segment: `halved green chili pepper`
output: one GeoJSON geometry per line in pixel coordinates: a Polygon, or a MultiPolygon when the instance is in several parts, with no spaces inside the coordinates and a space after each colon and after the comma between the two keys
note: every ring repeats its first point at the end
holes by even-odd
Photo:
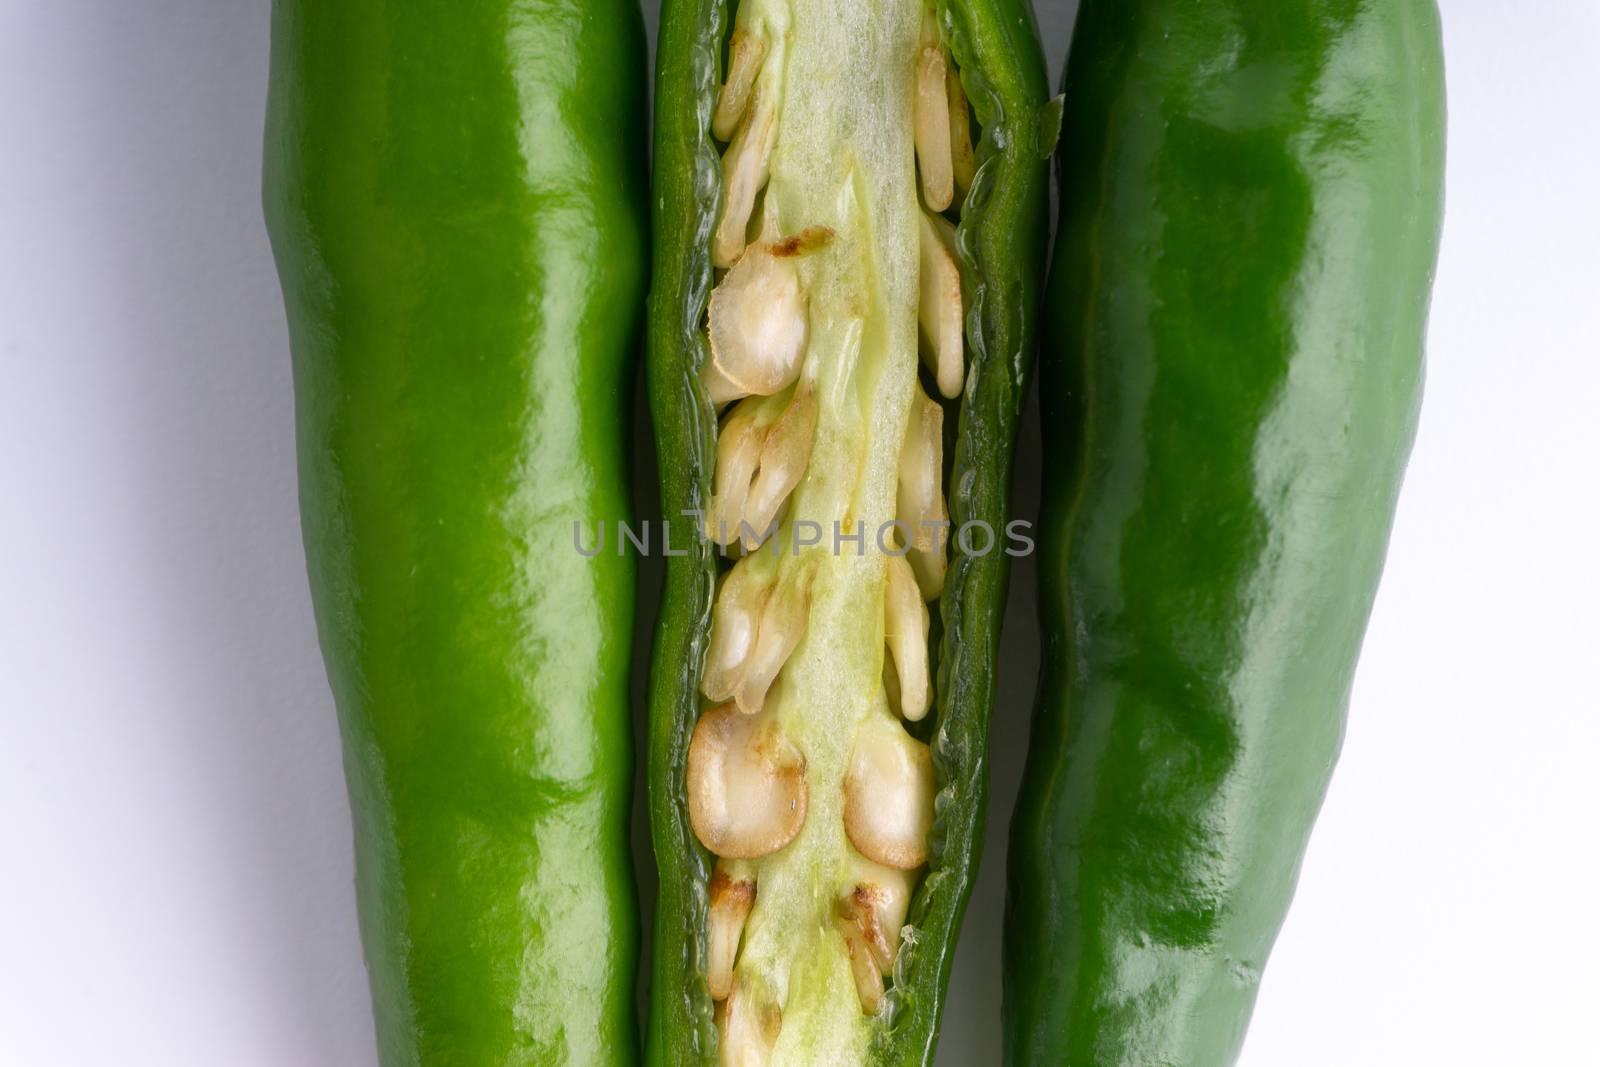
{"type": "Polygon", "coordinates": [[[627,843],[631,762],[627,685],[633,561],[609,552],[587,558],[574,550],[573,531],[627,515],[626,447],[633,348],[642,311],[645,266],[643,29],[634,0],[589,0],[579,7],[496,0],[455,4],[346,0],[278,0],[275,7],[264,197],[293,338],[303,528],[321,640],[339,712],[355,827],[358,903],[384,1064],[631,1064],[638,1048],[632,983],[638,933],[627,843]]]}
{"type": "Polygon", "coordinates": [[[659,40],[655,149],[655,259],[648,368],[672,550],[653,666],[649,767],[653,837],[660,875],[648,1057],[652,1064],[916,1064],[930,1061],[955,938],[978,858],[986,783],[985,739],[1006,573],[1006,506],[1013,433],[1029,368],[1046,227],[1045,166],[1051,139],[1042,62],[1030,11],[1022,0],[886,0],[667,0],[659,40]]]}
{"type": "Polygon", "coordinates": [[[1083,0],[1065,78],[1066,113],[1060,150],[1061,208],[1041,383],[1047,472],[1058,457],[1071,476],[1047,476],[1041,534],[1041,610],[1046,642],[1033,738],[1013,830],[1005,949],[1006,1063],[1217,1067],[1233,1063],[1340,744],[1351,682],[1419,409],[1426,312],[1440,226],[1444,116],[1439,24],[1433,0],[1083,0]]]}

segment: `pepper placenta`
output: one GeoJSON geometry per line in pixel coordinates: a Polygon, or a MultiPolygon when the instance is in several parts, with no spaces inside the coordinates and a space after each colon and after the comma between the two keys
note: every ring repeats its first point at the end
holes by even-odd
{"type": "Polygon", "coordinates": [[[923,1064],[931,1059],[957,929],[978,860],[986,784],[985,742],[1006,573],[1006,509],[1013,435],[1029,370],[1047,221],[1045,163],[1054,133],[1032,13],[1019,1],[669,0],[663,5],[656,91],[654,272],[649,314],[648,378],[672,545],[653,661],[649,762],[651,828],[660,875],[647,1058],[661,1067],[697,1064],[923,1064]]]}
{"type": "Polygon", "coordinates": [[[1426,314],[1441,217],[1444,114],[1440,30],[1433,0],[1083,0],[1066,72],[1058,230],[1041,375],[1045,480],[1040,555],[1043,667],[1030,752],[1012,831],[1005,943],[1005,1062],[1018,1065],[1222,1067],[1234,1061],[1340,744],[1351,683],[1418,414],[1426,314]]]}
{"type": "Polygon", "coordinates": [[[628,844],[631,751],[627,683],[634,574],[629,557],[575,552],[573,531],[626,517],[629,401],[646,278],[644,32],[634,0],[588,0],[578,7],[491,0],[456,5],[368,0],[277,0],[274,11],[264,199],[292,334],[303,532],[321,642],[339,713],[354,826],[361,926],[383,1064],[633,1064],[639,1050],[633,997],[637,926],[628,844]]]}

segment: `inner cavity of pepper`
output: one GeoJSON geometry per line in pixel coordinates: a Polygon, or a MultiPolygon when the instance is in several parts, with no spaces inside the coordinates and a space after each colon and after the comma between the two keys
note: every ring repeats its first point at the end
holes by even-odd
{"type": "Polygon", "coordinates": [[[973,128],[960,78],[935,11],[918,0],[744,0],[737,10],[708,132],[721,152],[722,193],[708,242],[716,280],[706,309],[707,358],[700,377],[719,414],[715,471],[705,515],[706,535],[724,550],[701,684],[702,710],[688,752],[686,792],[692,828],[717,859],[709,886],[704,971],[717,1011],[721,1064],[856,1064],[889,1011],[909,903],[926,869],[937,782],[926,738],[936,698],[930,629],[943,591],[948,548],[943,429],[965,387],[964,308],[955,228],[974,175],[973,128]],[[796,524],[863,538],[799,539],[796,524]]]}

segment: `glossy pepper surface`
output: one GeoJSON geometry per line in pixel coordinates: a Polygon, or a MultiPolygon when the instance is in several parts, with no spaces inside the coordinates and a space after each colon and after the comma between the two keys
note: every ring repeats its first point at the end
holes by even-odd
{"type": "Polygon", "coordinates": [[[1005,947],[1006,1063],[1024,1065],[1221,1067],[1234,1061],[1338,751],[1356,662],[1419,409],[1426,313],[1441,218],[1444,105],[1439,21],[1432,0],[1084,0],[1065,76],[1060,215],[1041,374],[1046,455],[1040,602],[1046,645],[1032,741],[1013,829],[1005,947]]]}
{"type": "Polygon", "coordinates": [[[574,550],[575,523],[590,546],[597,524],[627,515],[626,449],[631,369],[645,281],[644,34],[634,0],[559,5],[507,0],[444,4],[354,0],[275,2],[264,200],[289,316],[293,352],[303,529],[321,643],[337,704],[354,822],[360,918],[383,1064],[626,1065],[637,1055],[633,984],[637,929],[627,838],[631,766],[627,686],[633,562],[609,552],[587,557],[574,550]]]}
{"type": "Polygon", "coordinates": [[[658,44],[654,170],[655,243],[647,367],[671,549],[652,668],[649,757],[651,829],[660,878],[646,1059],[659,1067],[717,1064],[931,1063],[955,939],[980,852],[987,769],[985,746],[1006,577],[1004,532],[1014,430],[1028,378],[1047,226],[1045,161],[1054,135],[1037,35],[1027,4],[1008,0],[860,4],[843,0],[667,0],[658,44]],[[1001,543],[973,552],[908,544],[886,561],[875,544],[878,518],[904,515],[912,497],[953,524],[983,523],[1001,543]],[[852,811],[862,751],[889,752],[918,784],[874,811],[874,782],[863,788],[867,810],[852,811]],[[742,596],[763,616],[746,636],[760,659],[773,626],[788,639],[763,677],[729,650],[742,596]],[[784,464],[781,509],[749,475],[752,426],[767,434],[761,465],[784,464]],[[758,512],[777,532],[736,545],[718,523],[758,512]],[[702,748],[751,772],[715,780],[708,800],[697,760],[702,748]],[[745,833],[753,806],[714,792],[742,788],[771,809],[758,840],[745,833]],[[865,545],[828,541],[840,531],[866,516],[865,545]],[[743,329],[769,341],[741,365],[743,329]],[[814,521],[822,544],[801,549],[800,521],[814,521]],[[916,832],[900,839],[888,814],[905,810],[916,832]],[[736,303],[759,285],[760,303],[736,303]]]}

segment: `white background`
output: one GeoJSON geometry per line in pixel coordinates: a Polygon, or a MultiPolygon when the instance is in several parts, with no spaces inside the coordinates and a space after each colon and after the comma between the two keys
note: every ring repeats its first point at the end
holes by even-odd
{"type": "MultiPolygon", "coordinates": [[[[266,0],[0,0],[0,908],[0,1065],[113,1065],[177,1067],[367,1067],[376,1061],[352,904],[350,831],[333,713],[315,643],[297,528],[286,329],[257,202],[268,21],[266,0]]],[[[1444,0],[1451,110],[1448,215],[1431,328],[1429,394],[1355,691],[1348,742],[1257,1009],[1244,1067],[1598,1065],[1600,714],[1596,475],[1600,452],[1600,210],[1600,7],[1591,0],[1444,0]]],[[[992,1064],[997,1058],[1004,835],[1021,760],[1036,663],[1031,566],[1015,572],[997,723],[988,851],[953,977],[940,1064],[992,1064]]],[[[1050,0],[1041,10],[1054,77],[1064,53],[1072,0],[1050,0]]],[[[1037,426],[1027,426],[1016,506],[1030,515],[1037,499],[1037,426]]]]}

